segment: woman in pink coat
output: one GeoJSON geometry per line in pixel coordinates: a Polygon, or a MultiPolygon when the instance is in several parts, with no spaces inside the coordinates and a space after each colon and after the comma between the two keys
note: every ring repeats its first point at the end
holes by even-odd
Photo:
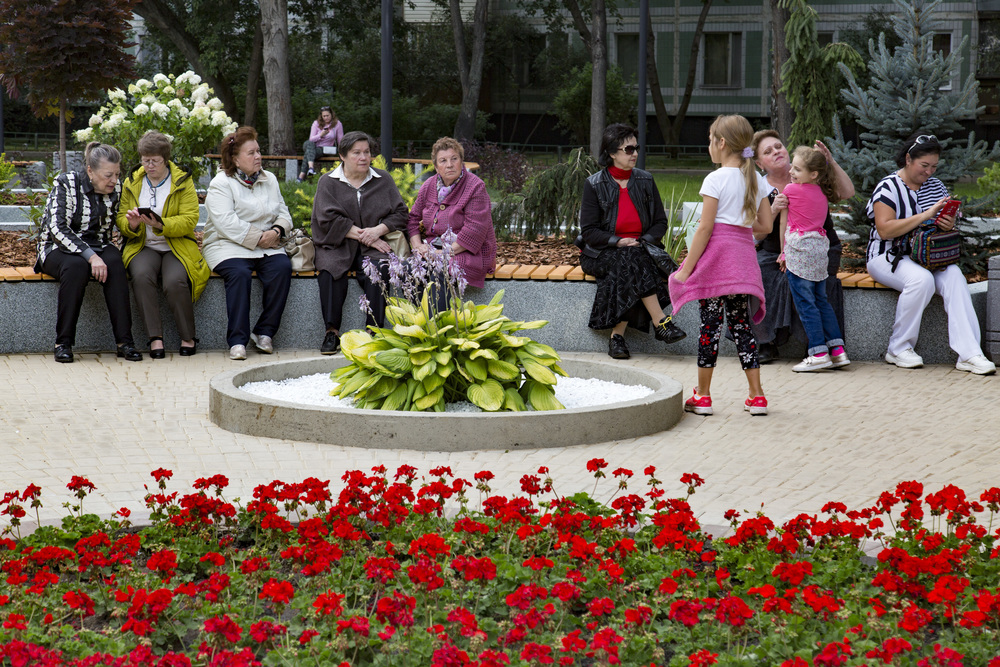
{"type": "MultiPolygon", "coordinates": [[[[451,264],[460,267],[465,281],[472,287],[484,287],[484,277],[495,269],[497,243],[492,221],[490,200],[483,181],[463,167],[464,149],[455,139],[445,137],[438,140],[432,148],[432,160],[437,174],[425,181],[409,214],[408,235],[413,251],[425,257],[435,252],[447,251],[451,264]],[[448,249],[444,248],[444,238],[449,229],[455,237],[448,249]]],[[[446,290],[437,290],[438,311],[448,307],[446,290]]]]}

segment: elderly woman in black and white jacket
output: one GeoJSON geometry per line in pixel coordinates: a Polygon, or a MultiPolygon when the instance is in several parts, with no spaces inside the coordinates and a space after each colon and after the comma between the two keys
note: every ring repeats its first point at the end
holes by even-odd
{"type": "Polygon", "coordinates": [[[131,329],[131,316],[127,276],[120,251],[111,240],[121,195],[119,179],[121,156],[115,147],[92,141],[86,146],[83,171],[60,174],[49,194],[42,220],[35,271],[51,275],[59,281],[54,359],[61,363],[72,363],[77,324],[89,278],[94,277],[102,286],[117,347],[117,356],[129,361],[142,361],[142,354],[135,349],[131,329]]]}

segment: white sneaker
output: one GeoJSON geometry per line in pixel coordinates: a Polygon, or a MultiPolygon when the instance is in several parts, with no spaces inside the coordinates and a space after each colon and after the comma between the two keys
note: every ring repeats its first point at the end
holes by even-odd
{"type": "Polygon", "coordinates": [[[923,360],[912,348],[908,348],[897,355],[887,352],[885,356],[885,361],[890,364],[893,364],[901,368],[918,368],[923,366],[923,360]]]}
{"type": "Polygon", "coordinates": [[[959,360],[956,364],[956,369],[973,373],[979,375],[989,375],[996,372],[996,368],[995,364],[987,359],[984,355],[980,354],[963,361],[959,360]]]}
{"type": "Polygon", "coordinates": [[[832,367],[833,363],[829,354],[819,357],[810,355],[801,362],[793,367],[793,372],[811,372],[824,370],[832,367]]]}
{"type": "Polygon", "coordinates": [[[259,336],[255,334],[251,334],[251,339],[259,352],[266,354],[273,354],[273,342],[270,336],[263,335],[259,336]]]}
{"type": "Polygon", "coordinates": [[[841,368],[850,365],[850,361],[845,351],[840,354],[836,355],[831,353],[830,357],[832,362],[832,369],[841,368]]]}
{"type": "Polygon", "coordinates": [[[229,356],[231,360],[246,360],[247,356],[246,347],[243,345],[235,345],[230,348],[229,356]]]}

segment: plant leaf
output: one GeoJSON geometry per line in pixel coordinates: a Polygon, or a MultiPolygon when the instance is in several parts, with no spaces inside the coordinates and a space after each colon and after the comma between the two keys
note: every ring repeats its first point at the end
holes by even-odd
{"type": "Polygon", "coordinates": [[[552,387],[534,381],[529,388],[529,401],[534,410],[556,410],[565,408],[555,397],[552,387]]]}
{"type": "Polygon", "coordinates": [[[537,381],[546,385],[555,385],[557,380],[555,374],[547,367],[539,363],[524,359],[523,363],[525,371],[530,377],[537,381]]]}
{"type": "Polygon", "coordinates": [[[502,407],[505,398],[505,394],[504,390],[500,384],[494,380],[489,379],[480,384],[473,384],[469,385],[466,395],[472,403],[484,410],[490,412],[498,411],[502,407]]]}
{"type": "Polygon", "coordinates": [[[521,372],[517,366],[500,360],[489,360],[487,363],[488,374],[501,381],[510,381],[520,378],[521,372]]]}

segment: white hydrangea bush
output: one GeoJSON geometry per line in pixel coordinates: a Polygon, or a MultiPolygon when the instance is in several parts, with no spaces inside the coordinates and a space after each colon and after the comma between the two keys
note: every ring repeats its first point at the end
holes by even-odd
{"type": "Polygon", "coordinates": [[[156,74],[152,80],[140,79],[128,85],[126,91],[118,88],[107,91],[108,102],[89,119],[88,127],[75,133],[76,140],[82,143],[97,141],[115,146],[122,153],[124,170],[130,170],[139,164],[137,141],[145,132],[155,129],[171,139],[173,161],[192,171],[196,180],[210,167],[204,155],[215,151],[223,137],[237,128],[237,124],[224,112],[222,102],[214,96],[213,90],[194,72],[188,71],[178,75],[156,74]]]}

